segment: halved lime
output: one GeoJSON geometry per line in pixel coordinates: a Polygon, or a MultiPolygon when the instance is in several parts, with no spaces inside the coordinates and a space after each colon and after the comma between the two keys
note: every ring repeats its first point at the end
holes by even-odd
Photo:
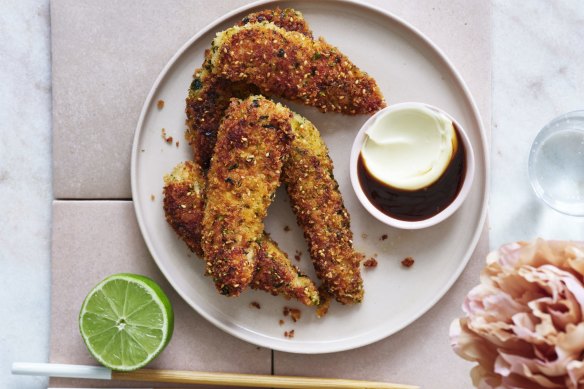
{"type": "Polygon", "coordinates": [[[174,317],[171,303],[159,285],[149,278],[139,275],[122,273],[110,276],[95,286],[85,299],[80,311],[79,322],[82,337],[90,353],[103,365],[113,370],[128,371],[143,367],[154,359],[167,345],[172,335],[174,324],[174,317]]]}

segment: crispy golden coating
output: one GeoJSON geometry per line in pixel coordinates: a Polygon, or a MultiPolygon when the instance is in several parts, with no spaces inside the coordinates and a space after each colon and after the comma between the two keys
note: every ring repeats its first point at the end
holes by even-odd
{"type": "Polygon", "coordinates": [[[299,115],[295,114],[292,123],[292,133],[294,137],[291,145],[289,158],[283,168],[282,180],[285,184],[299,225],[303,228],[317,275],[323,282],[322,288],[338,301],[344,304],[357,303],[363,299],[363,286],[359,266],[364,256],[354,250],[352,244],[352,233],[350,229],[350,217],[344,206],[341,194],[333,174],[333,164],[328,154],[328,150],[318,131],[313,124],[299,115]]]}
{"type": "MultiPolygon", "coordinates": [[[[253,85],[242,82],[232,82],[221,76],[211,72],[210,50],[206,50],[203,66],[195,71],[186,102],[187,128],[185,136],[194,151],[194,160],[207,171],[214,147],[218,127],[231,98],[245,98],[250,95],[259,93],[259,89],[253,85]]],[[[311,32],[301,13],[292,9],[283,9],[277,8],[273,10],[265,10],[248,15],[241,21],[239,25],[267,20],[289,31],[296,31],[312,38],[311,32]]]]}
{"type": "Polygon", "coordinates": [[[206,74],[198,69],[194,77],[187,99],[187,129],[185,136],[194,152],[194,160],[206,170],[208,169],[219,126],[224,113],[228,106],[231,98],[243,98],[258,92],[254,86],[241,83],[234,83],[219,76],[206,74]]]}
{"type": "Polygon", "coordinates": [[[301,273],[290,261],[286,254],[279,248],[277,244],[264,233],[259,245],[257,256],[257,265],[253,280],[251,284],[251,288],[265,291],[274,295],[281,295],[287,298],[293,298],[308,306],[317,306],[320,302],[318,289],[309,277],[301,273]]]}
{"type": "MultiPolygon", "coordinates": [[[[166,219],[178,235],[194,253],[203,258],[203,252],[201,246],[202,223],[204,211],[204,200],[206,188],[206,181],[201,168],[194,161],[186,161],[177,165],[170,174],[165,176],[164,199],[164,208],[166,219]]],[[[253,289],[263,290],[274,295],[281,295],[287,298],[293,298],[308,306],[319,304],[319,292],[310,278],[300,273],[296,267],[292,264],[284,252],[264,233],[260,245],[257,256],[257,265],[251,285],[253,289]]]]}
{"type": "Polygon", "coordinates": [[[232,27],[218,34],[212,43],[210,63],[210,71],[230,80],[256,85],[263,94],[282,97],[316,107],[323,112],[339,112],[349,114],[362,114],[373,113],[386,105],[375,80],[362,71],[336,48],[321,39],[314,40],[299,32],[286,30],[268,22],[261,22],[232,27]]]}
{"type": "Polygon", "coordinates": [[[238,25],[241,26],[252,23],[270,22],[288,31],[296,31],[312,39],[312,33],[301,12],[298,11],[291,8],[281,9],[278,7],[275,9],[268,9],[257,12],[244,17],[238,25]]]}
{"type": "Polygon", "coordinates": [[[245,100],[233,100],[227,110],[218,132],[216,145],[207,178],[207,196],[203,221],[203,231],[202,246],[207,263],[207,271],[213,278],[217,288],[223,294],[231,296],[240,294],[243,289],[251,283],[257,259],[257,253],[264,226],[263,221],[276,190],[279,185],[282,166],[288,155],[290,143],[290,123],[291,113],[288,109],[261,96],[252,96],[245,100]]]}
{"type": "Polygon", "coordinates": [[[200,244],[202,235],[201,235],[205,197],[206,182],[204,174],[200,166],[192,161],[187,161],[177,165],[170,174],[165,175],[164,179],[165,185],[163,190],[164,194],[163,206],[165,213],[166,220],[182,240],[186,243],[190,250],[194,252],[201,257],[203,256],[203,251],[200,244]]]}

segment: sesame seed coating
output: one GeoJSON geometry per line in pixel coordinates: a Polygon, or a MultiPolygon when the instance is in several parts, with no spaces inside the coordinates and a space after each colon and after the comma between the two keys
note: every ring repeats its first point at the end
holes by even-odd
{"type": "Polygon", "coordinates": [[[257,254],[264,228],[263,219],[279,185],[282,166],[288,154],[290,142],[290,123],[291,111],[261,96],[252,96],[245,100],[233,100],[227,110],[219,130],[213,156],[207,178],[207,196],[203,221],[203,231],[202,246],[207,262],[207,271],[213,278],[217,288],[223,294],[231,296],[240,294],[243,289],[251,283],[257,260],[257,254]]]}
{"type": "Polygon", "coordinates": [[[282,181],[285,183],[298,224],[302,227],[317,275],[323,282],[322,288],[339,302],[346,304],[362,302],[363,294],[363,285],[360,273],[359,265],[364,256],[353,249],[349,214],[344,206],[342,197],[333,174],[333,163],[329,156],[327,148],[318,131],[312,123],[299,115],[295,114],[291,123],[293,138],[288,159],[283,168],[282,181]]]}
{"type": "Polygon", "coordinates": [[[192,161],[185,161],[174,167],[172,172],[164,176],[165,185],[163,190],[164,194],[163,204],[166,220],[181,239],[186,243],[190,250],[194,252],[201,257],[204,255],[200,244],[201,240],[201,228],[202,224],[205,199],[205,190],[206,185],[204,173],[199,165],[192,161]]]}
{"type": "MultiPolygon", "coordinates": [[[[188,247],[200,257],[203,258],[203,251],[201,247],[202,224],[206,189],[206,180],[202,169],[194,161],[186,161],[177,165],[170,174],[165,176],[164,199],[163,203],[166,219],[180,238],[186,243],[188,247]]],[[[285,253],[264,232],[257,255],[257,264],[251,285],[252,289],[262,290],[274,295],[280,295],[288,299],[293,298],[306,305],[318,305],[319,301],[318,290],[310,278],[302,274],[298,270],[290,261],[285,253]]]]}
{"type": "Polygon", "coordinates": [[[218,34],[212,43],[210,63],[211,67],[210,71],[234,82],[244,82],[257,86],[262,94],[281,97],[316,107],[323,112],[339,112],[347,114],[366,114],[375,112],[385,106],[385,101],[374,79],[361,70],[336,48],[322,39],[314,40],[298,31],[288,31],[272,23],[262,22],[233,27],[218,34]]]}
{"type": "MultiPolygon", "coordinates": [[[[242,99],[260,92],[258,88],[245,82],[233,82],[218,74],[212,72],[211,55],[211,50],[206,50],[204,62],[201,68],[195,71],[186,102],[187,128],[185,136],[194,151],[194,160],[207,171],[214,147],[218,127],[231,98],[238,98],[242,99]]],[[[265,10],[251,14],[242,19],[239,25],[264,21],[268,21],[289,31],[296,31],[312,38],[312,34],[301,13],[290,8],[284,9],[277,8],[273,10],[265,10]]]]}

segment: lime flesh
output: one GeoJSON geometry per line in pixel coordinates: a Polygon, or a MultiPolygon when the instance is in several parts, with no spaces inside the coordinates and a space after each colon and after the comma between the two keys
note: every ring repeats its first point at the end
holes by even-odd
{"type": "Polygon", "coordinates": [[[151,362],[167,345],[172,335],[174,324],[173,310],[169,299],[155,282],[147,277],[131,274],[116,274],[105,279],[94,288],[85,299],[79,315],[79,324],[82,337],[90,353],[103,365],[113,370],[124,371],[136,370],[151,362]]]}

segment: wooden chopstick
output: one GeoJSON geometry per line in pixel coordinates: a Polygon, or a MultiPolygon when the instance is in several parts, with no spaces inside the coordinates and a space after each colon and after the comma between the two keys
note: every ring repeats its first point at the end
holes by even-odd
{"type": "Polygon", "coordinates": [[[379,382],[342,379],[263,375],[201,372],[194,371],[162,370],[145,369],[129,372],[117,372],[102,366],[94,366],[63,364],[16,362],[12,366],[12,373],[19,375],[48,376],[53,377],[129,381],[216,385],[263,388],[312,389],[332,388],[339,389],[415,389],[420,387],[408,385],[379,382]]]}
{"type": "Polygon", "coordinates": [[[131,372],[112,372],[112,379],[116,380],[127,381],[155,382],[189,384],[198,384],[232,386],[266,388],[309,389],[331,388],[340,389],[411,389],[420,388],[417,386],[380,382],[341,379],[288,376],[259,375],[249,374],[217,373],[198,372],[194,371],[164,370],[142,369],[131,372]]]}

